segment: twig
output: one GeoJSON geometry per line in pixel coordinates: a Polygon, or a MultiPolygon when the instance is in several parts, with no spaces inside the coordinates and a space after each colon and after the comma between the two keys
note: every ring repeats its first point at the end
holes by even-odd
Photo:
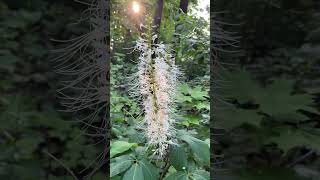
{"type": "Polygon", "coordinates": [[[310,151],[298,158],[291,163],[286,166],[286,167],[290,168],[288,167],[292,167],[298,163],[302,161],[311,155],[315,152],[314,150],[310,150],[310,151]]]}
{"type": "Polygon", "coordinates": [[[169,157],[167,156],[165,165],[161,174],[160,179],[161,180],[163,180],[170,167],[170,164],[169,157]]]}
{"type": "Polygon", "coordinates": [[[56,158],[56,157],[46,150],[44,150],[45,153],[60,164],[72,175],[75,180],[81,180],[79,179],[78,179],[71,169],[66,166],[62,161],[56,158]]]}

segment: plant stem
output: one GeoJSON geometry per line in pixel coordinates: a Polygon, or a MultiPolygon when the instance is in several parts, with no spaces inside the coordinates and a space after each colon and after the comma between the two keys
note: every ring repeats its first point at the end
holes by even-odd
{"type": "Polygon", "coordinates": [[[164,167],[163,166],[163,170],[160,177],[160,180],[163,180],[171,165],[170,164],[169,158],[168,155],[167,155],[164,167]]]}

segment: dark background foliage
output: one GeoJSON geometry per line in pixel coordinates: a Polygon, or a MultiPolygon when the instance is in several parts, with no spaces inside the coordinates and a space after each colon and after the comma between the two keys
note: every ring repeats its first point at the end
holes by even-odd
{"type": "MultiPolygon", "coordinates": [[[[26,179],[48,179],[52,180],[75,179],[67,169],[72,169],[79,178],[93,170],[91,165],[98,167],[96,159],[102,152],[103,146],[98,146],[95,139],[82,135],[84,131],[78,124],[71,121],[71,114],[60,112],[61,108],[56,97],[56,90],[59,85],[57,76],[53,71],[53,65],[51,61],[53,55],[50,51],[62,45],[51,39],[66,40],[87,32],[86,26],[78,26],[77,21],[86,6],[70,1],[55,1],[49,0],[45,1],[35,0],[22,1],[18,0],[11,1],[0,1],[0,68],[0,146],[0,179],[26,179]]],[[[105,179],[106,173],[102,171],[95,175],[92,179],[105,179]]]]}
{"type": "MultiPolygon", "coordinates": [[[[215,5],[216,11],[227,11],[221,16],[224,21],[237,25],[223,27],[227,30],[236,32],[241,36],[238,56],[229,56],[224,53],[219,57],[227,70],[219,70],[218,74],[223,77],[216,94],[225,101],[216,105],[217,109],[214,118],[216,127],[224,129],[223,135],[215,136],[217,143],[214,149],[224,163],[216,164],[217,179],[289,179],[317,179],[320,175],[319,141],[320,133],[320,78],[320,25],[319,2],[315,0],[217,0],[215,5]]],[[[80,172],[94,160],[100,152],[101,147],[94,147],[94,140],[80,135],[83,131],[76,125],[69,122],[70,116],[57,111],[59,106],[55,97],[55,90],[58,85],[57,78],[53,73],[49,59],[49,49],[53,49],[57,44],[48,39],[66,39],[85,32],[86,28],[77,28],[69,22],[75,22],[85,7],[72,1],[55,0],[2,0],[0,4],[0,153],[0,179],[46,179],[55,180],[72,179],[70,173],[60,164],[49,156],[48,152],[61,159],[62,163],[76,172],[80,172]]],[[[202,82],[195,77],[208,75],[207,53],[199,53],[205,46],[198,42],[193,44],[183,41],[179,62],[188,73],[187,79],[197,81],[189,84],[198,84],[202,82]],[[182,61],[183,56],[187,59],[182,61]]],[[[204,92],[198,88],[183,87],[180,91],[189,94],[181,98],[183,111],[196,115],[200,115],[197,110],[206,109],[204,92]]],[[[115,117],[119,122],[128,121],[132,113],[137,113],[136,103],[119,94],[118,105],[114,107],[115,117]],[[129,109],[129,114],[123,113],[129,109]]],[[[188,116],[180,123],[182,127],[197,129],[201,137],[208,132],[206,125],[198,122],[206,118],[188,116]]],[[[120,53],[114,57],[116,75],[118,69],[124,69],[124,62],[130,62],[129,58],[120,53]]],[[[161,30],[165,41],[170,42],[170,37],[164,37],[175,27],[166,27],[161,30]]],[[[96,174],[93,179],[107,179],[103,171],[96,174]]],[[[188,31],[188,23],[180,31],[188,31]]],[[[121,134],[116,127],[113,133],[121,134]]],[[[87,174],[90,168],[79,175],[87,174]]],[[[136,132],[126,132],[129,136],[136,132]]]]}
{"type": "Polygon", "coordinates": [[[220,17],[233,25],[224,26],[225,30],[238,32],[241,37],[239,51],[236,57],[221,55],[221,60],[229,71],[220,73],[225,81],[221,83],[222,90],[218,92],[228,104],[222,105],[222,110],[216,109],[216,125],[225,129],[225,135],[216,137],[219,142],[216,149],[218,154],[223,154],[224,163],[220,166],[234,172],[238,175],[221,175],[221,179],[298,179],[302,178],[311,179],[319,179],[320,162],[319,155],[319,120],[320,116],[319,109],[319,64],[319,41],[319,2],[310,0],[305,1],[297,0],[293,1],[281,0],[266,1],[262,0],[233,0],[229,1],[216,1],[216,11],[225,11],[220,17]]]}

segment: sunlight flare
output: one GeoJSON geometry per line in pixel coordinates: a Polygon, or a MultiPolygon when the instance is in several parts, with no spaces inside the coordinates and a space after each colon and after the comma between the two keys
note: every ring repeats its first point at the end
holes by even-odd
{"type": "Polygon", "coordinates": [[[139,13],[140,11],[140,5],[137,1],[133,1],[132,4],[132,9],[134,13],[139,13]]]}

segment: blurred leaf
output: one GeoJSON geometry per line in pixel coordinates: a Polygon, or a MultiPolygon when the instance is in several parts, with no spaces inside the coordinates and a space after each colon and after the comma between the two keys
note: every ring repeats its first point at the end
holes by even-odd
{"type": "Polygon", "coordinates": [[[201,86],[197,86],[194,88],[189,90],[189,92],[192,98],[196,99],[197,100],[205,100],[207,96],[208,98],[209,96],[208,97],[208,92],[201,89],[203,88],[201,86]]]}
{"type": "Polygon", "coordinates": [[[176,172],[165,178],[164,180],[189,180],[188,174],[185,172],[177,171],[179,172],[176,172]]]}
{"type": "Polygon", "coordinates": [[[25,137],[20,139],[16,141],[16,147],[25,154],[30,156],[36,149],[40,143],[44,141],[44,139],[40,136],[32,137],[34,136],[29,135],[29,137],[25,137]]]}
{"type": "Polygon", "coordinates": [[[188,143],[196,157],[200,162],[201,163],[205,165],[209,165],[210,161],[210,149],[207,143],[206,142],[191,136],[187,134],[183,134],[183,135],[179,138],[187,143],[188,143]]]}
{"type": "Polygon", "coordinates": [[[259,127],[261,119],[262,119],[260,115],[258,115],[256,110],[249,110],[237,108],[233,107],[235,106],[230,106],[230,107],[223,109],[216,110],[216,112],[215,116],[217,120],[217,125],[227,129],[228,130],[239,126],[245,123],[259,127]]]}
{"type": "Polygon", "coordinates": [[[95,180],[106,180],[107,178],[105,174],[101,173],[97,173],[90,179],[95,180]]]}
{"type": "Polygon", "coordinates": [[[137,162],[140,164],[140,165],[142,169],[144,177],[145,180],[158,180],[160,175],[159,174],[159,169],[152,164],[146,159],[141,159],[143,160],[137,162]]]}
{"type": "MultiPolygon", "coordinates": [[[[310,106],[313,102],[312,96],[307,94],[301,94],[291,95],[292,90],[293,86],[293,82],[289,80],[281,79],[276,79],[274,83],[266,87],[265,90],[255,94],[255,98],[260,105],[260,109],[264,112],[272,116],[277,117],[281,117],[290,116],[292,117],[297,116],[303,118],[296,110],[310,109],[310,106]]],[[[303,120],[305,119],[300,119],[303,120]]]]}
{"type": "Polygon", "coordinates": [[[266,142],[274,142],[278,144],[278,146],[286,152],[290,149],[297,146],[304,146],[315,149],[316,150],[320,150],[320,140],[318,136],[314,135],[302,130],[286,126],[284,127],[280,127],[275,129],[277,133],[278,131],[278,136],[270,137],[270,139],[266,142]]]}
{"type": "Polygon", "coordinates": [[[210,110],[210,104],[207,102],[199,102],[195,104],[192,106],[199,110],[203,109],[210,110]]]}
{"type": "Polygon", "coordinates": [[[132,164],[134,160],[128,155],[123,155],[125,156],[120,156],[115,158],[115,162],[111,163],[110,164],[110,177],[112,177],[121,173],[128,169],[132,164]]]}
{"type": "Polygon", "coordinates": [[[192,178],[196,180],[210,180],[210,176],[209,172],[202,170],[194,170],[196,171],[192,171],[191,174],[192,178]]]}
{"type": "Polygon", "coordinates": [[[135,143],[130,143],[123,141],[116,141],[111,143],[110,158],[114,157],[116,155],[124,152],[128,150],[132,147],[134,147],[139,146],[135,143]]]}
{"type": "Polygon", "coordinates": [[[199,125],[200,123],[199,124],[200,118],[198,115],[186,115],[182,118],[186,119],[184,120],[188,122],[188,124],[190,124],[199,125]]]}
{"type": "Polygon", "coordinates": [[[252,75],[248,72],[244,70],[238,70],[230,73],[222,72],[223,79],[225,82],[225,88],[223,88],[223,92],[219,92],[219,94],[226,96],[224,97],[234,98],[241,104],[254,100],[254,95],[258,92],[263,91],[253,79],[252,81],[252,75]]]}
{"type": "Polygon", "coordinates": [[[183,170],[183,168],[187,168],[188,167],[187,156],[185,152],[183,147],[181,146],[172,146],[171,150],[170,151],[169,156],[170,162],[175,169],[178,170],[183,170]]]}
{"type": "Polygon", "coordinates": [[[15,63],[19,62],[20,61],[22,60],[18,57],[14,55],[9,51],[0,51],[0,69],[5,69],[11,71],[13,71],[15,63]]]}
{"type": "Polygon", "coordinates": [[[144,180],[144,177],[143,170],[140,164],[136,163],[134,163],[128,171],[127,170],[123,177],[123,180],[144,180]]]}

